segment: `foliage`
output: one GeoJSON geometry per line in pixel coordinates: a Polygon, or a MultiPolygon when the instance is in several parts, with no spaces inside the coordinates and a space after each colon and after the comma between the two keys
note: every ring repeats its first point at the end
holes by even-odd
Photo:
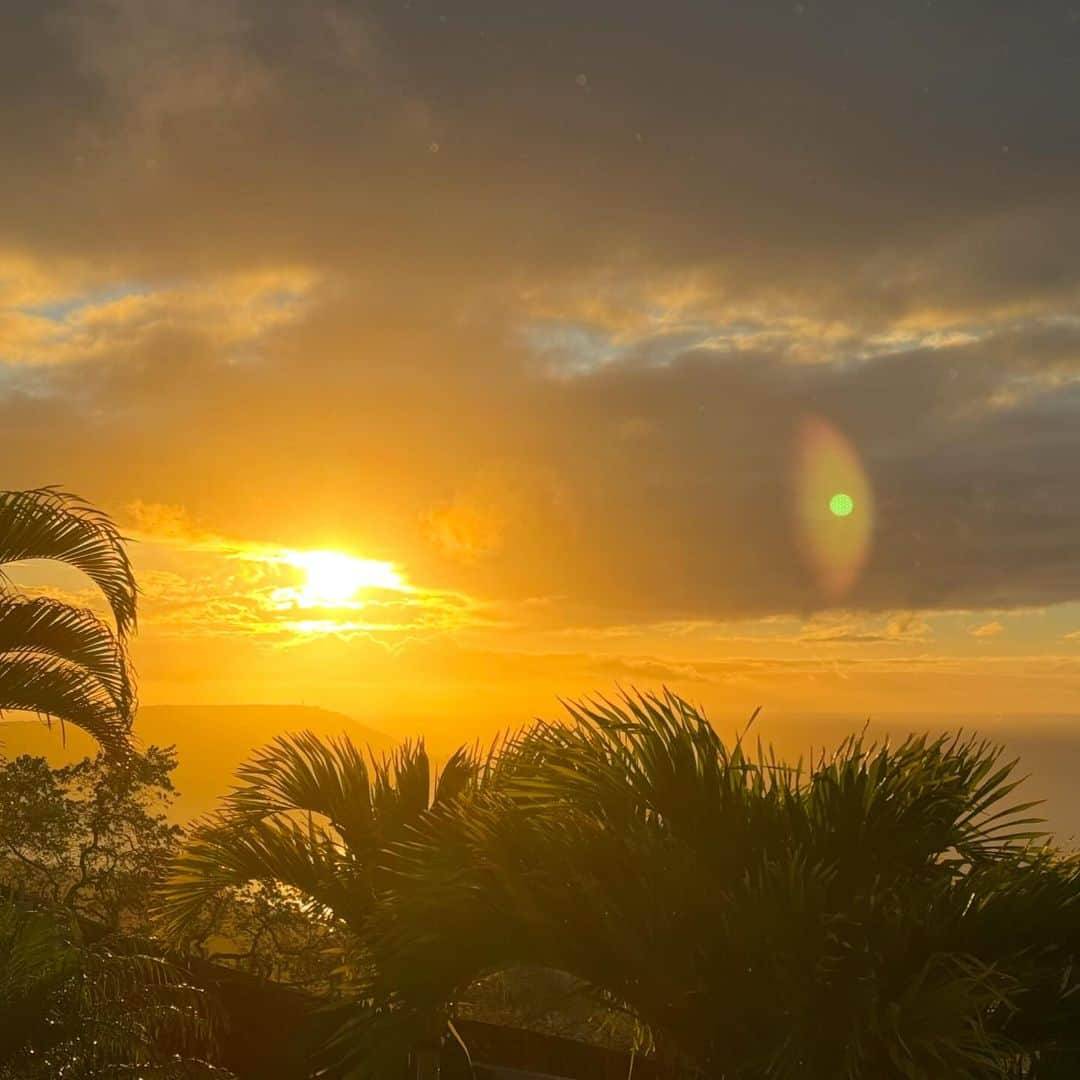
{"type": "Polygon", "coordinates": [[[764,751],[726,746],[690,705],[671,695],[572,705],[570,725],[539,724],[504,749],[495,783],[429,813],[414,836],[387,853],[393,872],[368,933],[373,961],[366,1002],[336,1041],[342,1060],[365,1064],[390,1042],[414,1040],[425,1020],[481,977],[524,966],[552,968],[573,975],[638,1018],[659,1061],[672,1072],[715,1077],[974,1078],[1018,1076],[1055,1052],[1075,1049],[1078,994],[1073,959],[1080,941],[1080,867],[1038,843],[1024,804],[1009,803],[1015,784],[997,749],[973,740],[913,738],[896,747],[868,745],[856,737],[805,769],[784,767],[764,751]]]}
{"type": "Polygon", "coordinates": [[[478,758],[463,751],[454,754],[436,776],[422,742],[407,744],[385,758],[368,757],[346,737],[325,742],[309,732],[279,737],[239,769],[237,787],[224,799],[218,813],[195,828],[159,894],[162,932],[182,949],[208,959],[228,962],[313,990],[337,992],[349,984],[353,972],[364,967],[365,932],[382,880],[381,851],[408,832],[430,806],[451,799],[475,781],[481,766],[478,758]]]}
{"type": "Polygon", "coordinates": [[[327,913],[296,891],[277,882],[253,882],[249,886],[222,890],[199,909],[185,931],[182,947],[187,956],[237,969],[257,977],[323,997],[336,997],[348,987],[348,957],[355,944],[352,937],[327,913]]]}
{"type": "Polygon", "coordinates": [[[116,632],[92,613],[48,597],[28,598],[17,594],[0,572],[0,710],[23,710],[80,727],[96,739],[106,751],[116,754],[126,750],[135,707],[134,685],[126,650],[126,638],[135,629],[137,588],[124,545],[112,521],[75,496],[50,488],[21,491],[0,491],[0,566],[29,559],[52,559],[83,571],[103,593],[114,618],[116,632]]]}
{"type": "Polygon", "coordinates": [[[428,1045],[455,1008],[466,1013],[498,997],[508,1013],[529,1011],[513,994],[536,972],[599,1016],[617,1017],[670,1076],[829,1080],[978,1080],[1064,1076],[1080,1049],[1080,976],[1073,961],[1080,943],[1080,864],[1053,851],[1032,828],[1031,804],[1016,801],[1013,768],[994,747],[974,739],[919,737],[891,747],[848,738],[832,755],[789,768],[764,749],[724,744],[700,713],[676,696],[571,704],[569,724],[537,723],[486,758],[459,753],[436,785],[421,747],[411,746],[373,771],[352,744],[305,737],[279,740],[254,758],[217,816],[197,830],[165,887],[161,919],[174,939],[183,940],[207,902],[248,889],[286,889],[298,912],[347,941],[350,997],[326,1017],[325,1075],[389,1076],[410,1047],[428,1045]]]}
{"type": "Polygon", "coordinates": [[[164,814],[175,796],[170,775],[176,763],[173,750],[151,747],[144,753],[108,759],[104,754],[54,769],[40,756],[0,760],[0,885],[6,898],[0,902],[0,1078],[126,1076],[181,1078],[225,1075],[208,1063],[220,1024],[210,999],[188,983],[181,970],[157,956],[158,948],[139,942],[147,926],[148,893],[176,848],[181,831],[164,814]]]}
{"type": "Polygon", "coordinates": [[[476,1020],[509,1028],[530,1030],[541,1034],[572,1039],[620,1051],[632,1051],[640,1045],[641,1034],[634,1018],[580,979],[557,970],[533,967],[498,971],[481,978],[461,991],[452,1006],[452,1020],[476,1020]]]}
{"type": "Polygon", "coordinates": [[[165,815],[175,796],[171,775],[176,763],[174,750],[152,747],[113,761],[102,755],[53,769],[44,758],[26,755],[10,760],[0,759],[0,882],[18,892],[66,909],[116,930],[137,928],[144,924],[151,885],[159,877],[176,848],[181,832],[165,815]]]}
{"type": "Polygon", "coordinates": [[[11,901],[0,902],[0,1050],[0,1077],[22,1080],[51,1080],[56,1077],[90,1080],[95,1077],[195,1078],[226,1075],[203,1060],[215,1043],[219,1021],[206,994],[185,982],[182,972],[160,959],[115,942],[85,943],[74,922],[56,914],[25,908],[11,901]]]}
{"type": "Polygon", "coordinates": [[[32,559],[53,559],[83,571],[102,592],[111,610],[115,630],[91,612],[51,598],[19,595],[0,570],[0,710],[22,710],[81,727],[100,743],[102,754],[56,770],[40,757],[0,761],[0,1077],[24,1080],[113,1076],[178,1078],[224,1075],[203,1059],[213,1048],[218,1021],[207,995],[187,983],[180,969],[139,946],[131,931],[145,910],[147,892],[180,833],[164,816],[173,795],[170,773],[175,766],[174,752],[151,747],[144,755],[133,752],[129,736],[137,700],[125,642],[135,626],[137,589],[122,539],[110,520],[77,498],[54,489],[0,492],[0,565],[32,559]]]}

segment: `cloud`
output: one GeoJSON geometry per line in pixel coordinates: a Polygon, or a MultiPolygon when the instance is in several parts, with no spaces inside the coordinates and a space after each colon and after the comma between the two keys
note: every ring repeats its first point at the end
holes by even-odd
{"type": "Polygon", "coordinates": [[[530,23],[389,9],[362,13],[343,3],[96,0],[77,5],[45,2],[5,13],[6,78],[23,89],[14,168],[5,172],[6,228],[37,250],[110,252],[136,270],[240,261],[345,266],[396,264],[404,278],[441,272],[460,284],[507,282],[520,291],[555,288],[585,294],[604,278],[616,292],[658,291],[663,304],[691,286],[712,299],[790,316],[889,325],[910,318],[949,319],[1067,304],[1077,282],[1076,155],[1061,138],[1077,76],[1067,57],[1047,44],[1069,30],[1068,11],[1025,21],[1006,16],[979,36],[924,8],[896,14],[895,34],[882,35],[872,14],[845,0],[804,18],[783,7],[739,5],[708,14],[687,1],[635,15],[623,33],[599,40],[568,1],[552,6],[542,34],[530,23]],[[914,66],[900,41],[934,41],[914,66]],[[1008,72],[995,58],[1007,46],[1008,72]]]}
{"type": "Polygon", "coordinates": [[[247,108],[273,97],[278,89],[270,68],[256,52],[254,26],[248,19],[243,5],[235,0],[160,0],[152,5],[133,0],[93,0],[61,11],[54,19],[71,41],[77,63],[87,76],[102,88],[114,106],[133,116],[135,124],[147,134],[160,135],[160,127],[178,114],[247,108]]]}
{"type": "Polygon", "coordinates": [[[262,335],[297,318],[317,286],[314,274],[284,269],[165,284],[126,282],[75,291],[62,291],[54,284],[50,301],[31,307],[11,307],[0,315],[0,363],[27,364],[85,363],[99,359],[115,363],[125,355],[137,355],[146,344],[160,341],[164,336],[202,338],[225,362],[247,359],[256,353],[262,335]]]}
{"type": "Polygon", "coordinates": [[[811,622],[794,640],[804,644],[891,644],[928,642],[933,636],[933,631],[926,619],[915,613],[905,612],[889,615],[883,626],[876,620],[869,620],[850,617],[820,619],[811,622]]]}
{"type": "MultiPolygon", "coordinates": [[[[547,630],[706,623],[789,614],[801,620],[830,605],[800,554],[792,520],[793,435],[806,414],[821,416],[849,437],[874,487],[877,510],[869,561],[838,625],[810,624],[807,640],[858,645],[922,642],[930,635],[914,611],[1006,609],[1080,598],[1075,549],[1080,527],[1079,153],[1066,139],[1079,73],[1053,42],[1067,24],[1049,9],[1032,20],[1004,13],[981,34],[922,7],[897,13],[897,34],[881,35],[865,5],[837,2],[833,18],[765,5],[662,5],[634,12],[625,34],[597,36],[567,3],[554,5],[542,36],[532,24],[392,9],[360,15],[344,4],[99,2],[88,5],[9,5],[0,18],[0,99],[16,118],[0,189],[0,444],[9,484],[60,481],[113,508],[137,501],[185,506],[211,537],[261,537],[285,547],[342,547],[403,564],[433,592],[477,598],[505,620],[547,630]],[[925,43],[915,62],[903,41],[925,43]]],[[[243,624],[226,585],[199,617],[243,624]]]]}
{"type": "Polygon", "coordinates": [[[999,621],[995,620],[978,626],[970,630],[971,636],[977,638],[984,639],[996,637],[1002,634],[1005,629],[1004,625],[999,621]]]}

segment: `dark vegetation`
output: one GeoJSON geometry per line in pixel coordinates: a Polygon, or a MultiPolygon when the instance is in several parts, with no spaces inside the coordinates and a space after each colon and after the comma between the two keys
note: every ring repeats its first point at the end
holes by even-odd
{"type": "Polygon", "coordinates": [[[420,742],[377,757],[342,739],[289,735],[254,753],[215,813],[184,834],[165,819],[175,761],[169,749],[135,747],[130,735],[135,696],[125,645],[135,617],[135,582],[112,524],[76,500],[51,490],[0,494],[0,560],[55,557],[85,570],[107,597],[114,625],[65,604],[5,591],[0,599],[0,705],[83,727],[101,743],[102,755],[58,770],[30,756],[0,762],[0,1076],[222,1076],[224,1061],[248,1076],[435,1077],[467,1076],[485,1060],[584,1077],[902,1080],[1042,1080],[1080,1075],[1080,864],[1044,839],[998,749],[974,739],[917,737],[889,747],[850,737],[833,752],[791,767],[761,748],[725,744],[695,708],[669,693],[575,703],[562,723],[538,723],[485,752],[463,748],[436,770],[420,742]],[[612,1052],[542,1038],[540,1034],[571,1036],[612,1052]]]}

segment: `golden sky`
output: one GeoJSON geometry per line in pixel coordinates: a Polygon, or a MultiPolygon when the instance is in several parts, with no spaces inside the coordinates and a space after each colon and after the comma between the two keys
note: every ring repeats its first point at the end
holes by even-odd
{"type": "MultiPolygon", "coordinates": [[[[724,717],[817,712],[930,716],[1080,714],[1080,154],[1075,117],[1080,27],[1066,5],[958,7],[837,3],[599,4],[587,19],[579,4],[366,4],[332,0],[53,0],[5,5],[0,16],[0,120],[6,143],[0,190],[0,439],[4,487],[59,483],[109,510],[131,538],[144,599],[135,656],[146,703],[306,702],[342,710],[385,730],[472,735],[552,709],[556,696],[666,683],[724,717]]],[[[81,581],[26,568],[23,583],[83,597],[81,581]]]]}

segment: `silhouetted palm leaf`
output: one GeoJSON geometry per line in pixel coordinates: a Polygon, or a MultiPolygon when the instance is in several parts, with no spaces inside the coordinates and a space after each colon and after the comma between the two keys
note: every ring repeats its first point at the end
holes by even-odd
{"type": "Polygon", "coordinates": [[[26,599],[12,596],[0,596],[0,663],[42,656],[48,656],[81,668],[96,678],[121,716],[132,716],[135,707],[134,688],[125,651],[108,626],[92,613],[49,598],[26,599]]]}
{"type": "Polygon", "coordinates": [[[760,748],[754,757],[721,741],[697,711],[671,694],[572,704],[570,725],[538,724],[507,744],[495,772],[498,782],[429,814],[386,856],[391,874],[371,925],[372,980],[365,992],[369,1004],[336,1045],[339,1062],[358,1066],[400,1027],[408,1032],[479,977],[519,966],[547,966],[575,975],[636,1015],[648,1028],[662,1060],[710,1075],[782,1078],[985,1078],[1012,1076],[1020,1059],[1059,1047],[1072,1018],[1071,969],[1080,885],[1053,854],[1033,855],[1027,803],[1011,804],[1014,785],[995,748],[973,740],[913,738],[894,748],[848,739],[831,758],[788,769],[760,748]],[[1047,1031],[1035,1032],[1023,999],[1031,989],[1052,1018],[1047,1031]],[[1041,909],[1049,925],[1034,951],[1020,939],[1041,909]],[[1046,882],[1030,871],[1043,858],[1046,882]]]}
{"type": "Polygon", "coordinates": [[[238,784],[221,801],[218,811],[196,827],[160,893],[160,921],[166,935],[181,941],[187,928],[194,924],[203,906],[224,890],[271,883],[292,888],[359,934],[373,909],[383,850],[410,830],[435,800],[447,800],[465,789],[480,768],[479,761],[463,750],[455,753],[432,791],[430,762],[422,742],[408,743],[386,756],[368,759],[346,736],[324,741],[310,732],[280,736],[237,769],[238,784]]]}
{"type": "Polygon", "coordinates": [[[93,614],[52,599],[26,599],[14,593],[0,570],[0,710],[24,710],[81,727],[112,753],[125,752],[135,709],[134,682],[125,647],[125,638],[135,627],[137,589],[123,543],[111,520],[76,497],[52,488],[0,492],[0,564],[30,559],[54,559],[82,570],[104,592],[116,622],[115,632],[93,614]]]}
{"type": "Polygon", "coordinates": [[[122,539],[111,520],[78,497],[54,488],[0,492],[0,564],[32,559],[49,559],[64,562],[86,573],[107,598],[115,620],[118,634],[122,639],[135,628],[137,587],[122,539]]]}
{"type": "Polygon", "coordinates": [[[180,855],[174,860],[169,877],[159,888],[160,926],[167,937],[181,941],[187,928],[193,925],[206,904],[224,890],[270,883],[284,885],[315,902],[328,914],[358,929],[370,912],[373,899],[371,878],[373,866],[356,861],[335,834],[314,822],[303,824],[285,817],[241,820],[211,819],[195,829],[180,855]]]}
{"type": "Polygon", "coordinates": [[[258,750],[237,771],[238,783],[222,802],[221,813],[227,817],[247,820],[299,812],[320,814],[326,818],[348,844],[365,849],[370,848],[374,814],[372,795],[371,770],[362,751],[345,736],[324,741],[309,731],[277,737],[269,746],[258,750]]]}
{"type": "Polygon", "coordinates": [[[131,718],[118,710],[112,696],[93,673],[80,666],[47,654],[0,657],[0,711],[14,710],[35,712],[46,719],[75,725],[96,739],[108,753],[123,753],[127,750],[131,718]]]}

